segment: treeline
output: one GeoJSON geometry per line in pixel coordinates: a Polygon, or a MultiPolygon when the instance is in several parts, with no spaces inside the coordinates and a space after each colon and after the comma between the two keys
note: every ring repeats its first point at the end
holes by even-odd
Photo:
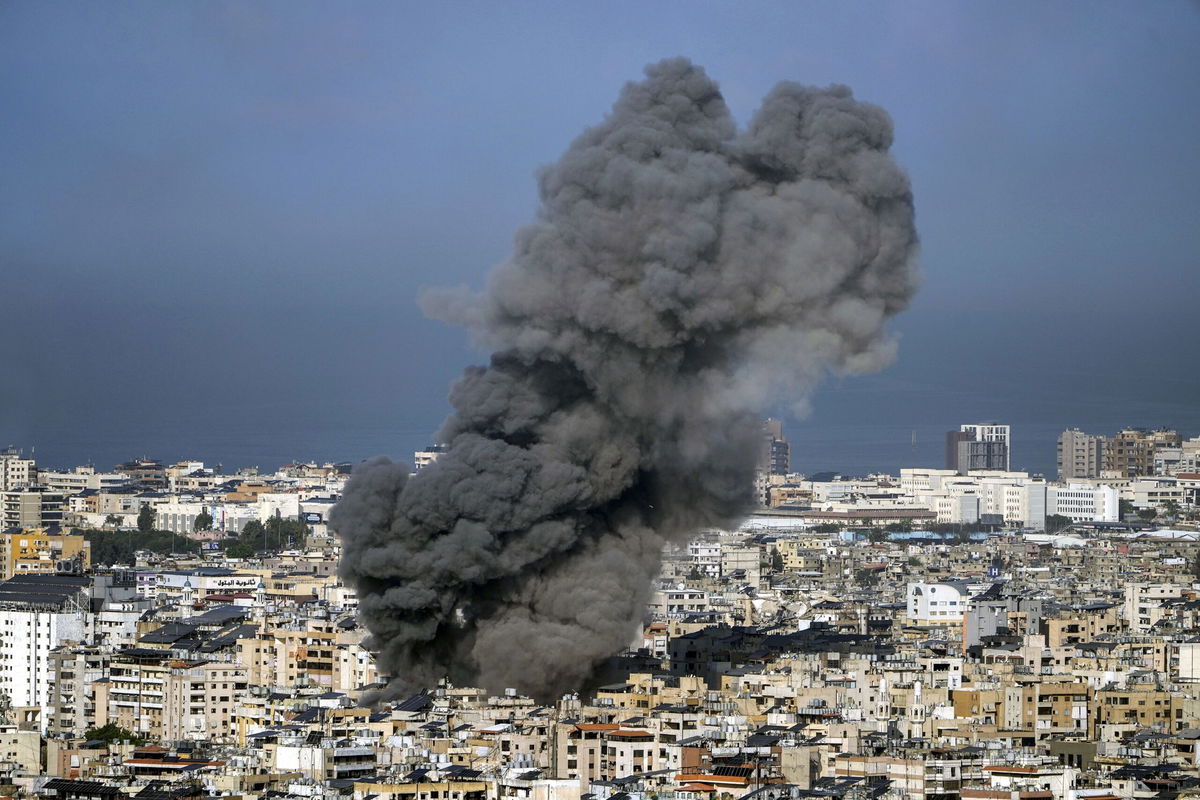
{"type": "MultiPolygon", "coordinates": [[[[91,529],[77,529],[91,544],[91,559],[93,564],[134,564],[137,551],[150,551],[160,554],[198,552],[202,544],[183,535],[161,530],[115,531],[91,529]]],[[[264,524],[256,520],[249,521],[239,534],[217,541],[218,548],[231,558],[249,558],[259,553],[304,548],[311,529],[303,522],[295,519],[271,518],[264,524]]]]}
{"type": "Polygon", "coordinates": [[[154,530],[146,532],[136,531],[78,530],[74,533],[80,533],[90,542],[92,563],[108,565],[113,564],[134,564],[134,554],[140,550],[147,550],[161,554],[195,551],[199,546],[185,537],[166,531],[154,530]]]}
{"type": "Polygon", "coordinates": [[[249,521],[236,538],[227,539],[220,543],[228,556],[236,558],[247,558],[257,553],[304,548],[310,530],[307,524],[295,519],[272,517],[264,524],[256,520],[249,521]]]}

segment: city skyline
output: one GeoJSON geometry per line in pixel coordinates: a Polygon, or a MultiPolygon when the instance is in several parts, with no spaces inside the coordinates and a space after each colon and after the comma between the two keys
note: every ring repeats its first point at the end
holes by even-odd
{"type": "Polygon", "coordinates": [[[240,0],[76,4],[0,2],[0,175],[0,777],[5,800],[1200,800],[1200,370],[1195,322],[1200,250],[1200,4],[1191,1],[764,3],[446,4],[240,0]]]}

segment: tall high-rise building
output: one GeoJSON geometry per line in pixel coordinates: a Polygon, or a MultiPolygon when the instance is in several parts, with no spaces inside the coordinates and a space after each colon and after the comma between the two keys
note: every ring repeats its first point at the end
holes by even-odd
{"type": "Polygon", "coordinates": [[[1081,478],[1099,477],[1103,467],[1106,438],[1101,435],[1091,435],[1076,429],[1062,431],[1057,440],[1057,468],[1059,480],[1064,481],[1081,478]]]}
{"type": "Polygon", "coordinates": [[[0,673],[0,693],[6,694],[13,706],[42,706],[44,721],[49,708],[49,653],[66,640],[83,641],[87,632],[91,579],[86,577],[30,574],[13,577],[0,584],[0,673]]]}
{"type": "Polygon", "coordinates": [[[960,426],[959,431],[952,431],[947,434],[946,467],[964,473],[974,470],[1010,470],[1010,426],[990,423],[967,424],[960,426]]]}
{"type": "Polygon", "coordinates": [[[959,457],[959,447],[960,443],[972,441],[971,435],[965,432],[959,430],[957,431],[949,431],[946,435],[945,460],[945,468],[958,471],[959,457]]]}
{"type": "Polygon", "coordinates": [[[1166,429],[1148,430],[1137,428],[1126,428],[1107,440],[1103,452],[1103,472],[1110,477],[1132,477],[1152,475],[1154,471],[1156,449],[1179,448],[1183,439],[1177,431],[1166,429]]]}
{"type": "Polygon", "coordinates": [[[763,421],[762,432],[762,442],[759,460],[759,471],[771,475],[787,475],[790,471],[790,443],[783,437],[782,421],[769,418],[763,421]]]}

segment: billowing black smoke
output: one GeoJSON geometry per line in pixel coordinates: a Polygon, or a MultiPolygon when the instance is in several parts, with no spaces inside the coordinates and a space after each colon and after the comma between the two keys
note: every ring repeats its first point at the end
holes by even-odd
{"type": "Polygon", "coordinates": [[[916,287],[914,213],[908,179],[887,154],[893,134],[888,114],[837,86],[821,90],[785,82],[772,91],[746,130],[739,134],[716,84],[685,59],[651,65],[643,82],[626,85],[606,121],[582,133],[558,162],[539,175],[541,208],[536,220],[518,233],[513,257],[495,271],[484,294],[442,293],[424,297],[427,312],[468,325],[494,352],[489,366],[469,369],[451,392],[454,412],[440,434],[450,447],[434,465],[410,477],[406,468],[383,459],[362,464],[349,482],[332,520],[344,542],[342,576],[359,591],[362,615],[397,691],[444,677],[493,689],[512,686],[545,698],[578,687],[598,662],[632,642],[665,544],[705,526],[732,526],[749,509],[759,437],[758,411],[781,399],[801,400],[823,373],[867,371],[886,365],[895,349],[883,330],[886,319],[903,308],[916,287]]]}

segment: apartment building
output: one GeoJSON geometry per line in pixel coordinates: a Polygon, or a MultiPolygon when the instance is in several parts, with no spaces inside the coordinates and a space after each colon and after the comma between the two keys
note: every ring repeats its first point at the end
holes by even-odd
{"type": "Polygon", "coordinates": [[[17,528],[38,528],[59,525],[64,521],[65,499],[63,494],[39,485],[31,485],[20,488],[0,492],[0,530],[7,530],[17,528]]]}
{"type": "Polygon", "coordinates": [[[1183,439],[1177,431],[1165,429],[1149,431],[1138,428],[1126,428],[1107,440],[1103,452],[1103,476],[1108,477],[1132,477],[1145,476],[1154,474],[1155,452],[1157,448],[1180,448],[1183,439]]]}
{"type": "Polygon", "coordinates": [[[87,730],[97,727],[94,685],[98,682],[108,680],[111,653],[100,647],[82,645],[71,647],[60,647],[51,651],[48,656],[49,692],[47,735],[81,737],[87,730]]]}
{"type": "Polygon", "coordinates": [[[82,642],[86,640],[90,620],[89,603],[91,580],[85,576],[18,575],[0,583],[0,690],[14,707],[37,707],[42,710],[41,721],[45,725],[50,703],[50,652],[66,641],[82,642]]]}
{"type": "Polygon", "coordinates": [[[1165,732],[1176,730],[1175,719],[1178,702],[1171,692],[1166,689],[1152,675],[1142,679],[1134,680],[1124,687],[1102,688],[1096,691],[1096,725],[1109,725],[1135,726],[1139,728],[1151,728],[1165,732]]]}
{"type": "Polygon", "coordinates": [[[237,731],[233,723],[235,709],[248,686],[247,671],[239,664],[216,661],[195,661],[189,663],[179,662],[172,664],[163,686],[163,704],[162,737],[169,740],[234,740],[237,731]]]}
{"type": "Polygon", "coordinates": [[[758,471],[766,474],[779,476],[788,474],[791,470],[790,445],[784,436],[782,422],[776,419],[767,419],[763,421],[758,466],[758,471]]]}
{"type": "Polygon", "coordinates": [[[276,687],[319,687],[338,692],[353,692],[375,682],[378,678],[374,660],[358,641],[350,641],[346,635],[312,630],[298,631],[274,630],[267,635],[240,639],[236,645],[237,660],[246,669],[248,681],[253,685],[276,687]]]}
{"type": "Polygon", "coordinates": [[[1068,481],[1079,478],[1091,478],[1098,477],[1104,465],[1104,452],[1105,436],[1086,434],[1078,429],[1069,429],[1060,434],[1057,440],[1057,467],[1059,481],[1068,481]]]}
{"type": "Polygon", "coordinates": [[[25,459],[19,449],[10,447],[0,450],[0,493],[28,486],[37,483],[37,470],[35,461],[31,459],[25,459]]]}
{"type": "Polygon", "coordinates": [[[54,574],[60,571],[85,572],[90,566],[90,544],[84,536],[64,533],[58,528],[39,528],[6,531],[0,534],[0,580],[5,580],[15,575],[32,574],[54,574]]]}
{"type": "Polygon", "coordinates": [[[1123,499],[1128,499],[1136,509],[1152,509],[1161,512],[1172,502],[1180,506],[1190,503],[1185,482],[1176,477],[1141,477],[1129,481],[1122,493],[1123,499]]]}
{"type": "Polygon", "coordinates": [[[51,490],[68,496],[89,490],[97,491],[108,490],[125,485],[129,479],[124,473],[110,472],[97,472],[93,466],[87,465],[76,467],[69,471],[38,471],[38,483],[46,486],[51,490]]]}
{"type": "Polygon", "coordinates": [[[1164,601],[1184,596],[1189,590],[1187,586],[1179,584],[1151,584],[1139,582],[1127,582],[1124,587],[1124,619],[1129,629],[1136,633],[1147,633],[1162,619],[1168,614],[1168,609],[1163,605],[1164,601]]]}

